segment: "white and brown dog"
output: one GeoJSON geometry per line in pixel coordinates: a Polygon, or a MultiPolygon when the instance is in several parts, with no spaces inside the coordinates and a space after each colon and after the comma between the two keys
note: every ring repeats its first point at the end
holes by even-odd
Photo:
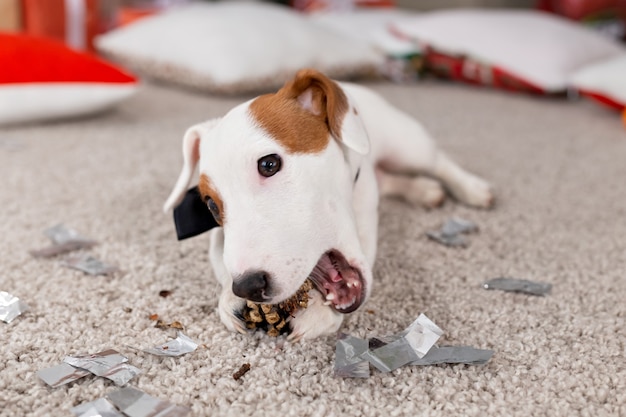
{"type": "Polygon", "coordinates": [[[412,202],[429,206],[438,206],[444,199],[444,187],[464,204],[486,208],[494,203],[490,187],[485,181],[465,171],[438,149],[429,135],[417,121],[392,106],[375,93],[361,86],[335,82],[315,70],[306,69],[299,72],[276,93],[261,96],[235,107],[223,117],[195,125],[188,129],[183,138],[184,165],[176,185],[164,206],[167,211],[182,200],[199,164],[199,191],[220,226],[211,231],[210,257],[215,275],[222,287],[218,310],[221,320],[229,330],[247,332],[240,316],[246,299],[256,302],[276,304],[292,296],[309,276],[315,285],[308,308],[298,311],[290,321],[291,339],[311,338],[337,331],[345,315],[363,305],[373,288],[372,269],[376,256],[379,195],[400,195],[412,202]]]}

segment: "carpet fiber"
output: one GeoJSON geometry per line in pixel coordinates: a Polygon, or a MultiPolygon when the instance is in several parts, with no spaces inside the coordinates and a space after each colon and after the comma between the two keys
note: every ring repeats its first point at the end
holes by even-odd
{"type": "Polygon", "coordinates": [[[475,211],[448,200],[442,208],[430,211],[387,198],[381,202],[379,247],[373,295],[367,305],[345,321],[342,331],[361,337],[388,335],[401,330],[423,312],[446,332],[439,343],[493,349],[496,354],[486,366],[403,367],[389,374],[374,371],[368,380],[348,380],[333,378],[334,336],[297,344],[259,334],[242,335],[226,332],[216,313],[218,288],[208,261],[206,235],[177,243],[170,215],[164,215],[160,209],[179,173],[181,135],[190,124],[219,115],[242,100],[213,98],[151,85],[115,110],[99,117],[68,122],[0,130],[1,221],[0,226],[0,290],[12,293],[30,305],[31,310],[8,325],[0,322],[0,416],[70,416],[70,407],[102,397],[116,388],[104,379],[87,378],[56,389],[49,389],[35,376],[38,370],[60,363],[65,356],[116,348],[144,373],[132,380],[131,385],[160,398],[191,407],[193,416],[418,416],[484,416],[489,415],[626,416],[626,186],[626,132],[616,115],[589,103],[537,98],[427,81],[413,86],[373,85],[384,97],[421,120],[451,156],[468,169],[490,180],[497,190],[498,206],[492,211],[475,211]],[[121,272],[109,277],[92,277],[62,266],[59,259],[33,259],[27,251],[48,245],[42,230],[61,222],[101,242],[88,252],[121,268],[121,272]],[[167,341],[172,334],[154,327],[150,314],[186,325],[185,333],[201,345],[196,352],[179,358],[162,358],[132,351],[129,346],[148,347],[167,341]],[[474,221],[481,227],[466,249],[447,248],[427,239],[424,233],[454,215],[474,221]],[[496,276],[510,276],[553,283],[552,295],[541,297],[482,290],[480,283],[496,276]],[[237,382],[231,375],[246,361],[252,369],[237,382]],[[160,290],[172,290],[170,297],[159,297],[160,290]]]}

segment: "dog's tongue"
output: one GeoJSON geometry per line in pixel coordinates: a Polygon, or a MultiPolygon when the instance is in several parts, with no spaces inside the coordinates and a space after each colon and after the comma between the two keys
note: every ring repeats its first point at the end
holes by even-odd
{"type": "Polygon", "coordinates": [[[344,266],[331,256],[324,256],[320,261],[318,268],[324,271],[325,279],[314,279],[318,277],[311,277],[326,291],[326,300],[336,308],[339,312],[352,312],[358,305],[362,289],[358,273],[354,269],[344,266]]]}

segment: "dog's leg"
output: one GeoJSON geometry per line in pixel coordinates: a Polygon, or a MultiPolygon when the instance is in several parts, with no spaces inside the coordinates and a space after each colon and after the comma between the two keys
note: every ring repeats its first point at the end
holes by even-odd
{"type": "Polygon", "coordinates": [[[426,208],[432,208],[440,206],[445,201],[445,192],[441,184],[437,181],[427,177],[421,176],[413,177],[402,175],[393,175],[379,169],[376,173],[381,196],[401,197],[411,204],[420,205],[426,208]]]}
{"type": "Polygon", "coordinates": [[[416,175],[424,174],[440,181],[460,202],[474,207],[488,208],[493,205],[494,199],[490,185],[481,178],[466,171],[452,160],[439,149],[426,131],[416,120],[401,112],[392,108],[393,119],[388,119],[394,127],[383,133],[384,148],[381,153],[380,167],[384,170],[393,173],[416,175]]]}
{"type": "Polygon", "coordinates": [[[494,199],[490,186],[486,181],[464,170],[442,152],[436,145],[434,141],[420,123],[410,116],[392,106],[377,95],[359,89],[355,90],[369,105],[361,107],[361,113],[366,124],[372,143],[373,155],[377,160],[378,167],[390,173],[416,176],[421,174],[431,177],[442,182],[445,187],[461,202],[473,206],[487,208],[493,205],[494,199]]]}
{"type": "Polygon", "coordinates": [[[246,328],[241,318],[241,313],[245,305],[245,300],[238,297],[232,292],[232,278],[225,268],[223,261],[223,243],[224,239],[223,230],[221,227],[212,230],[210,240],[209,256],[215,277],[222,286],[222,291],[219,299],[218,312],[222,323],[231,331],[243,333],[247,332],[246,328]]]}

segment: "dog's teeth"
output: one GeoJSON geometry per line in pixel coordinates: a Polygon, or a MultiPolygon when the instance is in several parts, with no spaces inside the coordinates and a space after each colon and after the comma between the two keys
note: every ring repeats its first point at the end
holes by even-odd
{"type": "Polygon", "coordinates": [[[335,299],[335,295],[332,293],[328,293],[326,296],[326,300],[331,301],[333,301],[335,299]]]}

